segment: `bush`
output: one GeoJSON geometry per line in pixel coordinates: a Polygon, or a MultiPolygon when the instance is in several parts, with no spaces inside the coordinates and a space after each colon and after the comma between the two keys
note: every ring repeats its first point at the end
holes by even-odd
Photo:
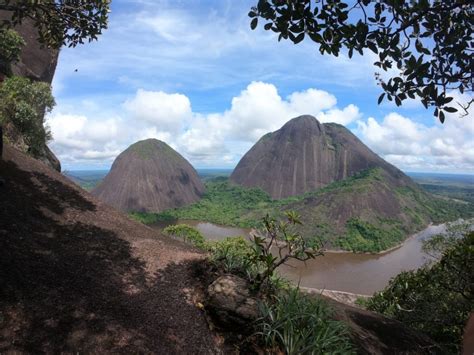
{"type": "Polygon", "coordinates": [[[367,308],[396,319],[415,329],[424,332],[450,352],[459,353],[464,326],[474,306],[474,232],[467,234],[452,247],[444,251],[440,261],[430,267],[426,266],[416,271],[403,272],[390,281],[389,285],[381,292],[377,293],[369,300],[367,308]]]}
{"type": "Polygon", "coordinates": [[[229,237],[221,241],[216,242],[211,246],[210,251],[211,251],[210,260],[214,265],[222,269],[224,272],[229,273],[238,274],[247,277],[250,281],[255,279],[261,268],[253,262],[253,250],[248,242],[242,237],[229,237]]]}
{"type": "Polygon", "coordinates": [[[267,215],[263,220],[264,229],[260,235],[253,235],[252,241],[253,257],[252,259],[255,264],[261,265],[262,272],[259,272],[255,280],[256,286],[259,289],[275,276],[276,269],[291,259],[295,259],[301,261],[307,261],[323,254],[321,246],[314,243],[314,239],[309,243],[298,233],[293,230],[296,225],[302,225],[298,214],[293,211],[285,212],[287,221],[278,221],[272,218],[267,215]]]}
{"type": "Polygon", "coordinates": [[[0,72],[6,75],[11,75],[11,63],[18,61],[21,51],[21,47],[25,45],[25,41],[23,39],[15,30],[2,28],[0,31],[0,72]]]}
{"type": "Polygon", "coordinates": [[[174,225],[166,227],[163,231],[166,235],[179,238],[186,242],[187,242],[201,249],[205,250],[209,249],[207,243],[203,235],[196,229],[192,227],[185,224],[177,224],[179,225],[174,225]]]}
{"type": "Polygon", "coordinates": [[[0,86],[0,124],[12,124],[15,128],[21,134],[29,148],[28,152],[35,157],[39,156],[46,142],[52,138],[48,128],[44,128],[44,116],[45,112],[49,112],[55,104],[49,84],[41,82],[33,82],[26,78],[14,76],[6,79],[0,86]]]}
{"type": "Polygon", "coordinates": [[[269,348],[279,348],[286,354],[349,354],[354,353],[347,328],[340,322],[332,320],[332,312],[328,305],[322,300],[300,293],[299,289],[292,288],[281,293],[273,298],[272,302],[262,304],[262,316],[257,325],[257,334],[269,348]]]}

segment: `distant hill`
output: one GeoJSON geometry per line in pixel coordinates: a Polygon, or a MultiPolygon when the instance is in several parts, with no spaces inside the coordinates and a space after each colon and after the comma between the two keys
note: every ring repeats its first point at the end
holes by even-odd
{"type": "Polygon", "coordinates": [[[207,182],[209,191],[200,202],[182,209],[167,211],[163,214],[176,218],[208,220],[217,223],[253,227],[266,214],[282,217],[284,211],[295,210],[301,215],[303,224],[301,230],[306,238],[319,237],[333,247],[347,250],[375,252],[385,250],[398,244],[411,234],[422,229],[432,222],[438,223],[472,215],[474,211],[469,203],[460,203],[426,193],[404,173],[375,154],[347,129],[339,124],[320,124],[313,116],[301,116],[289,121],[281,129],[263,136],[243,157],[230,177],[231,184],[224,181],[207,182]]]}
{"type": "Polygon", "coordinates": [[[123,211],[158,212],[170,208],[180,207],[198,201],[204,192],[204,187],[196,172],[189,162],[164,142],[154,139],[140,141],[132,145],[119,155],[114,162],[110,171],[104,179],[96,188],[92,190],[92,194],[113,206],[123,211]]]}
{"type": "Polygon", "coordinates": [[[381,168],[386,171],[392,183],[398,186],[413,185],[413,181],[397,168],[385,161],[373,152],[345,127],[334,123],[321,124],[313,116],[305,115],[290,120],[279,130],[265,135],[249,150],[239,162],[231,176],[230,180],[240,185],[248,187],[260,187],[275,199],[299,195],[325,186],[335,181],[343,180],[359,172],[372,168],[381,168]]]}

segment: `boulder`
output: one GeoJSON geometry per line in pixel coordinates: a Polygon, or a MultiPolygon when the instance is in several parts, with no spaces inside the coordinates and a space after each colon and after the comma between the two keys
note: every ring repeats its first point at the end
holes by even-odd
{"type": "Polygon", "coordinates": [[[251,296],[248,282],[244,279],[235,275],[225,275],[216,279],[208,288],[208,301],[206,306],[218,325],[228,328],[235,328],[235,326],[241,326],[246,325],[256,320],[259,316],[259,310],[257,298],[251,296]]]}

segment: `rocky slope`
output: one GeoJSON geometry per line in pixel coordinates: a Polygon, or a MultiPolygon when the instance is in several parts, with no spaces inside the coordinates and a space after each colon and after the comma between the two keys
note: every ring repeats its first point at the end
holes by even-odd
{"type": "Polygon", "coordinates": [[[196,172],[189,162],[165,143],[155,139],[150,139],[134,143],[116,158],[109,173],[100,185],[93,190],[92,194],[109,204],[123,211],[157,212],[171,208],[179,207],[198,201],[204,192],[204,187],[196,172]]]}
{"type": "MultiPolygon", "coordinates": [[[[230,338],[230,343],[224,342],[222,335],[211,330],[201,304],[205,302],[203,291],[213,279],[203,261],[204,255],[176,240],[164,237],[154,230],[131,220],[78,187],[64,176],[7,145],[4,160],[0,161],[0,170],[5,181],[0,186],[0,353],[95,353],[128,354],[132,353],[167,354],[227,354],[237,351],[234,345],[241,328],[223,336],[230,338]]],[[[421,354],[436,349],[431,341],[422,335],[409,330],[400,323],[369,312],[359,310],[334,302],[336,317],[347,323],[359,353],[396,354],[421,354]]]]}
{"type": "MultiPolygon", "coordinates": [[[[13,75],[23,76],[35,81],[43,81],[51,84],[52,82],[58,59],[59,51],[55,49],[44,47],[37,41],[38,35],[32,20],[28,19],[14,29],[25,39],[26,44],[22,49],[20,60],[12,66],[13,75]]],[[[4,128],[4,133],[10,143],[19,149],[25,152],[28,150],[28,146],[13,126],[8,126],[4,128]]],[[[59,161],[46,144],[42,149],[39,159],[57,171],[61,171],[61,166],[59,161]]],[[[4,11],[0,11],[0,22],[10,19],[11,13],[4,11]]]]}
{"type": "Polygon", "coordinates": [[[0,188],[0,353],[115,353],[211,354],[222,352],[213,332],[209,330],[204,314],[196,305],[200,288],[190,264],[204,256],[184,244],[162,236],[157,232],[139,223],[129,220],[126,216],[93,197],[56,171],[16,150],[6,146],[4,160],[0,160],[0,171],[4,182],[0,188]]]}
{"type": "Polygon", "coordinates": [[[345,179],[361,171],[371,168],[379,167],[386,171],[396,185],[409,185],[413,184],[410,179],[399,170],[376,155],[345,127],[333,123],[321,124],[314,117],[306,115],[295,118],[286,123],[281,129],[263,136],[244,156],[240,161],[231,176],[231,181],[247,187],[260,187],[275,199],[298,195],[323,187],[333,182],[345,179]]]}

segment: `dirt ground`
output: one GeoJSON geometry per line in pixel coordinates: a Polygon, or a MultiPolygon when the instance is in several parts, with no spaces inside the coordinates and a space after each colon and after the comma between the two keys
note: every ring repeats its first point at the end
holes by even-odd
{"type": "Polygon", "coordinates": [[[191,263],[203,257],[200,253],[185,245],[158,235],[156,231],[130,220],[120,213],[100,202],[58,173],[7,146],[0,164],[0,177],[5,181],[0,187],[0,353],[15,351],[34,353],[85,352],[104,353],[215,354],[223,352],[220,338],[210,330],[203,313],[196,305],[199,300],[199,285],[193,274],[191,263]]]}

